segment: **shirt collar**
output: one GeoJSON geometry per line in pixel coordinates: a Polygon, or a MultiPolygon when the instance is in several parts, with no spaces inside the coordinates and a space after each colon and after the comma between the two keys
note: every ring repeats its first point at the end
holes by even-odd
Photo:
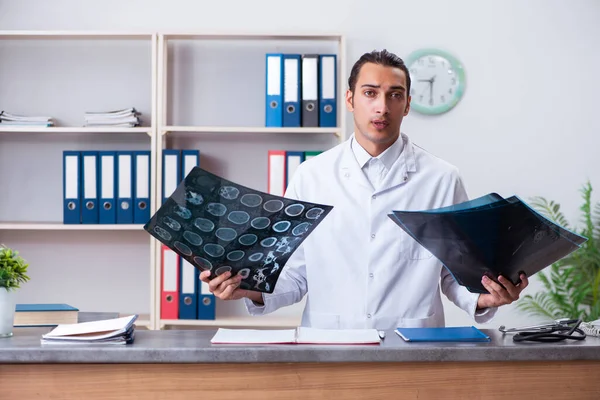
{"type": "Polygon", "coordinates": [[[357,161],[361,169],[368,163],[371,158],[377,158],[383,163],[387,170],[390,170],[402,152],[403,148],[403,142],[402,135],[399,135],[397,140],[381,154],[377,157],[373,157],[357,142],[353,134],[351,141],[351,147],[357,161]]]}

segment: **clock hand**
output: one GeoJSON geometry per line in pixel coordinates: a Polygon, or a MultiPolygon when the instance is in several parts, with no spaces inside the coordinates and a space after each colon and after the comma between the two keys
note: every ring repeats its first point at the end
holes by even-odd
{"type": "Polygon", "coordinates": [[[430,99],[432,102],[433,98],[433,85],[435,81],[436,76],[435,75],[431,78],[430,87],[430,99]]]}
{"type": "Polygon", "coordinates": [[[430,102],[433,101],[433,81],[431,81],[429,86],[430,92],[430,102]]]}

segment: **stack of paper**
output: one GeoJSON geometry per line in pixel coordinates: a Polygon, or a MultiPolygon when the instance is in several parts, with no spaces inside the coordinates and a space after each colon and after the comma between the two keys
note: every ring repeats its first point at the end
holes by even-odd
{"type": "Polygon", "coordinates": [[[578,249],[587,239],[558,225],[534,210],[516,195],[505,199],[494,192],[479,198],[452,206],[432,210],[414,211],[394,211],[388,215],[398,226],[441,261],[458,283],[474,293],[488,293],[481,281],[484,274],[495,281],[500,274],[516,285],[520,280],[520,273],[523,272],[529,277],[578,249]]]}
{"type": "Polygon", "coordinates": [[[85,126],[94,127],[104,126],[115,127],[131,127],[138,126],[140,123],[139,117],[140,113],[133,108],[128,108],[126,109],[110,111],[90,112],[86,112],[84,116],[85,122],[85,126]]]}
{"type": "Polygon", "coordinates": [[[56,343],[73,344],[129,344],[133,343],[135,327],[134,323],[138,316],[133,314],[130,316],[106,320],[95,321],[73,324],[61,324],[48,333],[42,336],[41,343],[44,344],[56,343]]]}
{"type": "Polygon", "coordinates": [[[0,111],[0,120],[1,126],[39,126],[48,127],[54,124],[52,117],[40,116],[30,116],[20,115],[9,113],[5,111],[0,111]]]}
{"type": "Polygon", "coordinates": [[[337,345],[374,344],[380,344],[381,340],[378,330],[372,329],[323,329],[303,327],[299,327],[295,329],[271,330],[233,329],[228,329],[220,328],[210,341],[214,344],[304,344],[337,345]]]}

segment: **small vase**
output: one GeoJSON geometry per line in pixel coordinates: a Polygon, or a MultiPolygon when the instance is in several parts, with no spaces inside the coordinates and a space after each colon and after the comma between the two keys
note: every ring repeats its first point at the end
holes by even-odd
{"type": "Polygon", "coordinates": [[[0,338],[4,338],[13,336],[13,331],[15,311],[16,304],[15,301],[15,290],[8,290],[4,287],[0,287],[0,338]]]}

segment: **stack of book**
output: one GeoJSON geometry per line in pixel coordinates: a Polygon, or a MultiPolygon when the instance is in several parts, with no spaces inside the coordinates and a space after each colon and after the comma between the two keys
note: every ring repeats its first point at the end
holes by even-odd
{"type": "Polygon", "coordinates": [[[37,126],[48,127],[54,124],[52,117],[40,116],[32,116],[20,115],[9,113],[5,111],[0,111],[0,120],[1,126],[37,126]]]}
{"type": "Polygon", "coordinates": [[[134,108],[127,108],[127,109],[108,111],[86,112],[84,116],[85,122],[85,126],[90,127],[98,127],[102,126],[115,127],[134,127],[140,125],[139,115],[142,115],[134,108]]]}
{"type": "Polygon", "coordinates": [[[79,310],[71,305],[65,304],[16,304],[14,322],[14,327],[39,326],[55,326],[61,324],[68,324],[77,323],[79,310]]]}
{"type": "Polygon", "coordinates": [[[112,319],[71,324],[63,324],[59,325],[47,334],[42,335],[41,344],[112,344],[130,344],[134,342],[135,327],[134,323],[139,315],[133,315],[129,316],[112,319]]]}

